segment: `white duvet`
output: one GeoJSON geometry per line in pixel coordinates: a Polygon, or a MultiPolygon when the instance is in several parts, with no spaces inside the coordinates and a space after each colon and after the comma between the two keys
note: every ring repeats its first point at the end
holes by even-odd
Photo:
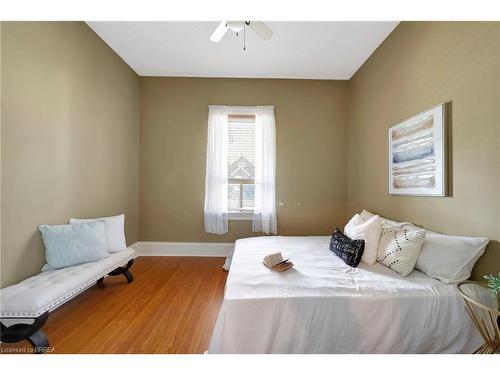
{"type": "Polygon", "coordinates": [[[209,353],[471,353],[482,344],[481,340],[464,309],[464,303],[454,285],[446,285],[416,270],[405,278],[378,262],[371,267],[361,263],[358,268],[351,268],[329,250],[329,237],[290,237],[277,236],[242,239],[237,241],[232,263],[227,281],[224,299],[209,346],[209,353]],[[266,255],[280,250],[285,258],[290,258],[294,264],[294,268],[283,273],[271,271],[262,264],[262,258],[266,255]]]}

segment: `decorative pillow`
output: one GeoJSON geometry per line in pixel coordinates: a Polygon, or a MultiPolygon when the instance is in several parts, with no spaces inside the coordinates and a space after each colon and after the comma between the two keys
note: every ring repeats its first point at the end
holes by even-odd
{"type": "Polygon", "coordinates": [[[377,259],[377,251],[381,233],[381,218],[377,215],[372,217],[365,222],[364,223],[359,214],[356,214],[348,223],[345,227],[344,232],[350,239],[361,239],[365,241],[365,246],[361,261],[369,265],[373,265],[377,259]]]}
{"type": "Polygon", "coordinates": [[[126,248],[126,243],[124,230],[124,226],[125,214],[115,216],[91,219],[78,219],[70,218],[70,224],[77,223],[85,223],[99,221],[104,221],[106,234],[107,250],[112,253],[117,252],[126,248]]]}
{"type": "Polygon", "coordinates": [[[43,267],[42,271],[61,268],[87,262],[100,260],[108,256],[104,222],[98,221],[78,224],[62,225],[41,225],[39,227],[45,247],[45,253],[47,264],[43,267]]]}
{"type": "Polygon", "coordinates": [[[421,251],[425,236],[426,231],[410,225],[405,225],[396,227],[384,224],[382,226],[382,232],[379,244],[377,258],[378,261],[405,277],[410,274],[414,267],[418,257],[421,251]]]}
{"type": "Polygon", "coordinates": [[[415,268],[423,272],[429,276],[437,279],[444,283],[457,283],[470,278],[473,267],[476,262],[484,252],[489,240],[486,238],[467,237],[448,235],[427,231],[422,250],[416,262],[415,268]]]}
{"type": "Polygon", "coordinates": [[[344,235],[337,227],[331,238],[330,246],[330,250],[343,260],[347,264],[353,267],[357,267],[362,257],[365,245],[365,240],[351,240],[348,236],[344,235]]]}
{"type": "MultiPolygon", "coordinates": [[[[392,226],[413,225],[413,224],[406,222],[399,222],[385,218],[385,217],[380,216],[381,222],[381,224],[384,224],[392,226]]],[[[371,218],[378,215],[376,215],[364,209],[363,209],[360,215],[361,218],[363,222],[365,222],[371,218]]]]}

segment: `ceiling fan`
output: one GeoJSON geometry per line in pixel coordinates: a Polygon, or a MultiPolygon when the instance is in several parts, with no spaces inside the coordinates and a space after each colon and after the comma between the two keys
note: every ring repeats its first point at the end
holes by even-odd
{"type": "Polygon", "coordinates": [[[244,43],[243,50],[247,49],[246,48],[246,26],[250,27],[262,40],[266,41],[272,38],[273,33],[271,29],[264,23],[259,21],[222,21],[217,27],[210,37],[211,42],[220,42],[229,29],[238,35],[243,29],[244,37],[244,43]]]}

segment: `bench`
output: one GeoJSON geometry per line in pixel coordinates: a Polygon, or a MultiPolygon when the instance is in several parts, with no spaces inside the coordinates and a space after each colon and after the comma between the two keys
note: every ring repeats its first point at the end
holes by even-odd
{"type": "Polygon", "coordinates": [[[129,270],[136,256],[135,249],[127,248],[100,260],[55,270],[46,271],[25,280],[19,283],[0,290],[0,342],[11,343],[28,339],[36,354],[46,352],[49,348],[48,338],[41,329],[47,320],[49,313],[95,284],[103,282],[106,276],[124,275],[129,283],[133,281],[133,277],[129,270]],[[32,320],[28,324],[26,320],[32,320]]]}

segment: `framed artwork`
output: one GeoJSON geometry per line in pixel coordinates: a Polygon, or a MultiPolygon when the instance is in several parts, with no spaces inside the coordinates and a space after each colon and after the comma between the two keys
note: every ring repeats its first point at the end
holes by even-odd
{"type": "Polygon", "coordinates": [[[389,194],[398,195],[425,196],[447,196],[447,124],[445,102],[389,128],[388,133],[388,178],[389,194]]]}

